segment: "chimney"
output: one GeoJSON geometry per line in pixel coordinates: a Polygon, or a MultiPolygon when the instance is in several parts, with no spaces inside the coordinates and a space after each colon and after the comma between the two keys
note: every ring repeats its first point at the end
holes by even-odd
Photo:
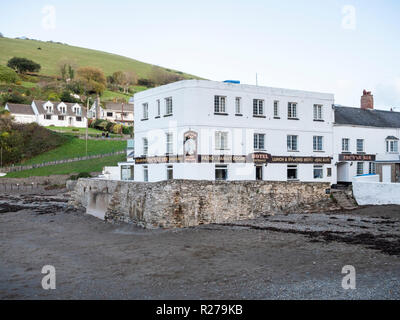
{"type": "Polygon", "coordinates": [[[374,109],[374,100],[373,96],[370,91],[366,91],[364,88],[363,95],[361,98],[361,109],[374,109]]]}
{"type": "Polygon", "coordinates": [[[96,111],[96,120],[100,119],[100,107],[101,109],[100,102],[100,97],[101,96],[97,95],[96,102],[95,113],[96,111]]]}

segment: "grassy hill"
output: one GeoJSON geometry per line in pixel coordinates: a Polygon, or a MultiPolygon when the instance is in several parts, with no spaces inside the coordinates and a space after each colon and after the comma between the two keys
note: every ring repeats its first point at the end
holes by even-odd
{"type": "MultiPolygon", "coordinates": [[[[40,64],[42,68],[39,74],[46,75],[59,75],[58,64],[61,60],[66,59],[73,61],[79,66],[91,66],[101,68],[107,76],[116,71],[135,71],[139,78],[145,78],[149,76],[153,65],[118,55],[109,53],[52,42],[46,42],[34,40],[28,40],[5,38],[0,38],[0,64],[6,65],[9,59],[15,56],[28,58],[40,64]]],[[[173,73],[177,73],[187,78],[199,78],[179,71],[164,69],[173,73]]]]}
{"type": "Polygon", "coordinates": [[[123,154],[97,159],[93,159],[62,164],[32,169],[23,171],[15,172],[10,173],[2,178],[23,178],[35,176],[64,175],[65,174],[75,174],[83,172],[101,172],[104,166],[116,166],[118,162],[126,161],[126,156],[123,154]]]}
{"type": "MultiPolygon", "coordinates": [[[[37,164],[45,162],[81,157],[86,155],[86,144],[85,140],[73,137],[70,137],[70,141],[69,141],[54,149],[40,154],[34,157],[22,162],[21,165],[37,164]]],[[[108,140],[88,140],[88,155],[92,155],[103,154],[124,150],[126,147],[126,141],[120,140],[108,140]]]]}

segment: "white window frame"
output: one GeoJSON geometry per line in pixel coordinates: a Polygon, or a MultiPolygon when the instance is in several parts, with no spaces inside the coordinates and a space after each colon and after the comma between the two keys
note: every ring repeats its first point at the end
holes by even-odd
{"type": "Polygon", "coordinates": [[[148,166],[146,165],[144,166],[143,167],[143,180],[144,182],[148,182],[149,181],[148,176],[148,166]]]}
{"type": "Polygon", "coordinates": [[[395,154],[399,153],[398,144],[398,140],[388,139],[386,141],[386,151],[387,153],[391,153],[395,154]]]}
{"type": "Polygon", "coordinates": [[[314,120],[318,121],[322,121],[323,119],[323,105],[318,104],[314,104],[313,109],[313,116],[314,120]]]}
{"type": "Polygon", "coordinates": [[[218,181],[226,181],[228,180],[228,176],[229,172],[228,171],[228,166],[226,165],[220,164],[218,165],[219,164],[215,165],[215,180],[218,181]],[[217,179],[217,173],[216,175],[217,170],[222,170],[226,171],[226,179],[217,179]]]}
{"type": "Polygon", "coordinates": [[[160,117],[161,115],[161,104],[160,99],[157,99],[157,114],[156,112],[157,116],[155,117],[160,117]]]}
{"type": "Polygon", "coordinates": [[[143,154],[144,156],[148,156],[148,140],[147,138],[143,138],[142,140],[143,146],[143,154]]]}
{"type": "Polygon", "coordinates": [[[350,152],[350,139],[348,138],[342,138],[342,152],[350,152]]]}
{"type": "Polygon", "coordinates": [[[298,165],[287,165],[287,180],[290,181],[298,181],[298,165]],[[294,178],[289,178],[288,175],[289,169],[296,169],[296,177],[294,178]]]}
{"type": "Polygon", "coordinates": [[[314,179],[322,179],[324,178],[324,174],[323,165],[314,165],[313,168],[313,175],[314,179]],[[320,171],[321,174],[320,177],[316,177],[316,170],[320,171]]]}
{"type": "Polygon", "coordinates": [[[313,151],[316,152],[323,152],[324,150],[324,137],[322,136],[313,136],[313,151]]]}
{"type": "Polygon", "coordinates": [[[365,143],[364,139],[357,139],[356,141],[356,145],[357,153],[361,153],[365,152],[365,143]],[[359,142],[362,141],[362,150],[359,149],[359,142]]]}
{"type": "Polygon", "coordinates": [[[166,133],[166,154],[169,155],[173,154],[173,133],[166,133]]]}
{"type": "Polygon", "coordinates": [[[165,98],[165,115],[168,116],[172,115],[173,113],[173,102],[172,97],[169,97],[165,98]]]}
{"type": "Polygon", "coordinates": [[[241,97],[236,97],[235,100],[235,114],[238,115],[242,115],[242,108],[241,97]]]}
{"type": "Polygon", "coordinates": [[[262,133],[254,133],[254,135],[253,146],[255,151],[265,151],[265,137],[266,135],[262,133]],[[259,138],[263,137],[262,138],[262,139],[259,138]]]}
{"type": "Polygon", "coordinates": [[[279,102],[278,100],[274,100],[274,107],[273,105],[274,111],[273,109],[274,114],[274,118],[279,118],[279,102]]]}
{"type": "Polygon", "coordinates": [[[216,131],[215,134],[215,149],[218,150],[228,150],[228,132],[226,131],[216,131]]]}
{"type": "Polygon", "coordinates": [[[226,96],[221,96],[215,95],[214,98],[214,113],[217,114],[226,114],[226,96]]]}
{"type": "Polygon", "coordinates": [[[173,170],[173,165],[167,165],[166,170],[166,179],[168,180],[172,180],[174,179],[173,170]],[[171,172],[171,178],[169,175],[171,172]]]}
{"type": "Polygon", "coordinates": [[[298,144],[298,140],[299,140],[297,135],[287,135],[287,148],[289,152],[297,152],[299,148],[298,144]],[[293,140],[295,140],[296,141],[295,146],[295,148],[293,148],[293,140]]]}
{"type": "Polygon", "coordinates": [[[357,176],[364,175],[364,162],[357,162],[356,172],[357,176]]]}
{"type": "Polygon", "coordinates": [[[297,107],[297,103],[295,102],[288,102],[288,119],[298,119],[297,107]]]}
{"type": "Polygon", "coordinates": [[[141,111],[143,111],[143,115],[142,119],[144,120],[148,120],[149,113],[148,112],[148,103],[143,103],[142,106],[143,110],[141,111]]]}
{"type": "Polygon", "coordinates": [[[253,116],[265,116],[265,110],[264,105],[265,107],[265,101],[262,99],[253,99],[253,116]]]}
{"type": "Polygon", "coordinates": [[[376,174],[376,163],[374,162],[369,162],[369,174],[376,174]]]}

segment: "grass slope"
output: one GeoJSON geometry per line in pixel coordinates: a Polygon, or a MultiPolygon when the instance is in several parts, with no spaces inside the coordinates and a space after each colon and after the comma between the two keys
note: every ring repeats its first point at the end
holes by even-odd
{"type": "Polygon", "coordinates": [[[75,174],[83,172],[101,172],[104,166],[116,166],[118,162],[126,161],[126,156],[123,154],[98,159],[94,159],[74,162],[70,163],[50,166],[17,172],[13,172],[8,174],[3,178],[25,178],[33,176],[65,175],[70,174],[75,174]]]}
{"type": "MultiPolygon", "coordinates": [[[[41,65],[41,69],[40,74],[45,75],[59,75],[58,64],[61,60],[66,59],[73,61],[79,66],[89,66],[98,67],[102,69],[106,75],[110,75],[114,72],[119,70],[124,71],[135,71],[139,77],[145,78],[149,76],[153,65],[142,62],[129,58],[96,50],[88,49],[62,44],[53,43],[34,40],[26,40],[6,38],[0,38],[0,64],[6,65],[9,59],[15,56],[20,57],[24,57],[33,60],[41,65]]],[[[189,78],[198,78],[187,74],[181,74],[189,78]]]]}
{"type": "MultiPolygon", "coordinates": [[[[41,154],[23,162],[22,165],[35,164],[52,161],[72,158],[84,156],[86,155],[86,144],[85,140],[71,137],[70,141],[54,149],[41,154]]],[[[103,154],[123,150],[126,148],[126,141],[110,140],[88,140],[88,155],[103,154]]]]}

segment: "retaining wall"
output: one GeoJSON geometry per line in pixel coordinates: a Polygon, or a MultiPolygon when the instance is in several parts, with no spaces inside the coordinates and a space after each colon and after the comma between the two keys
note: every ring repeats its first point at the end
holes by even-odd
{"type": "Polygon", "coordinates": [[[307,206],[318,204],[329,205],[333,203],[325,190],[331,187],[329,183],[300,183],[253,181],[236,181],[230,182],[178,180],[150,183],[93,179],[79,179],[72,196],[71,205],[86,208],[87,213],[92,214],[107,221],[120,221],[131,222],[147,228],[174,228],[194,226],[202,224],[233,222],[239,220],[255,218],[264,215],[288,212],[300,212],[307,206]]]}

